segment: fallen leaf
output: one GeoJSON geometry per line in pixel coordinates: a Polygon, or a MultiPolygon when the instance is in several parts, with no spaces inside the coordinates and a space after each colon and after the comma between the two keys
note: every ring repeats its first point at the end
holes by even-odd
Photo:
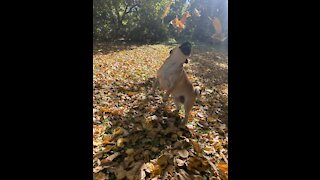
{"type": "Polygon", "coordinates": [[[153,147],[152,146],[151,151],[156,153],[159,152],[159,148],[155,147],[153,147]]]}
{"type": "Polygon", "coordinates": [[[214,148],[215,147],[207,146],[203,148],[203,150],[206,154],[211,155],[209,154],[214,154],[216,152],[214,148]]]}
{"type": "Polygon", "coordinates": [[[116,158],[121,154],[119,152],[115,152],[115,153],[109,156],[103,160],[101,160],[101,165],[107,165],[112,162],[115,158],[116,158]]]}
{"type": "Polygon", "coordinates": [[[137,172],[138,174],[138,169],[140,168],[143,163],[144,162],[141,161],[133,163],[132,167],[133,168],[126,173],[126,178],[130,180],[134,180],[136,176],[137,172]]]}
{"type": "Polygon", "coordinates": [[[109,113],[113,112],[113,110],[108,108],[101,108],[100,111],[103,112],[109,113]]]}
{"type": "Polygon", "coordinates": [[[183,178],[179,177],[182,179],[191,180],[190,176],[185,170],[181,169],[178,170],[180,175],[182,175],[183,178]]]}
{"type": "Polygon", "coordinates": [[[217,166],[220,170],[227,173],[228,171],[228,164],[224,163],[225,162],[220,162],[217,166]]]}
{"type": "Polygon", "coordinates": [[[157,164],[153,166],[151,170],[151,176],[153,177],[159,175],[161,172],[161,166],[157,164]]]}
{"type": "Polygon", "coordinates": [[[146,172],[151,173],[152,172],[154,168],[154,164],[152,163],[146,163],[144,167],[146,171],[146,172]]]}
{"type": "Polygon", "coordinates": [[[178,159],[175,159],[176,162],[178,166],[184,166],[185,162],[186,161],[176,158],[178,159]]]}
{"type": "Polygon", "coordinates": [[[124,179],[127,175],[127,171],[122,167],[124,166],[120,166],[115,170],[115,174],[118,180],[119,179],[124,179]]]}
{"type": "Polygon", "coordinates": [[[114,136],[123,134],[124,131],[123,128],[119,127],[117,129],[116,127],[113,131],[113,134],[114,136]]]}
{"type": "Polygon", "coordinates": [[[130,148],[126,150],[126,154],[131,155],[134,153],[134,149],[132,148],[130,148]]]}
{"type": "Polygon", "coordinates": [[[193,147],[195,151],[195,152],[199,153],[203,152],[202,151],[198,142],[194,140],[192,140],[190,141],[193,146],[193,147]]]}
{"type": "Polygon", "coordinates": [[[127,142],[129,141],[125,138],[119,138],[117,141],[116,145],[118,145],[116,146],[121,148],[124,147],[126,142],[127,142]]]}
{"type": "Polygon", "coordinates": [[[130,96],[136,95],[138,93],[136,92],[128,92],[126,93],[130,96]]]}
{"type": "Polygon", "coordinates": [[[113,137],[109,135],[110,136],[106,136],[103,140],[103,144],[108,144],[106,145],[110,144],[114,144],[115,143],[111,142],[113,139],[113,137]]]}
{"type": "Polygon", "coordinates": [[[197,113],[197,114],[200,118],[204,118],[205,116],[201,113],[197,113]]]}
{"type": "Polygon", "coordinates": [[[100,172],[99,172],[97,176],[95,176],[95,180],[105,180],[106,179],[106,175],[104,173],[100,172]]]}
{"type": "Polygon", "coordinates": [[[188,151],[184,149],[183,150],[179,150],[178,153],[180,156],[180,157],[185,158],[187,158],[189,155],[188,151]]]}
{"type": "Polygon", "coordinates": [[[168,162],[169,156],[169,155],[164,154],[160,156],[157,160],[157,164],[161,166],[162,167],[166,166],[168,162]]]}

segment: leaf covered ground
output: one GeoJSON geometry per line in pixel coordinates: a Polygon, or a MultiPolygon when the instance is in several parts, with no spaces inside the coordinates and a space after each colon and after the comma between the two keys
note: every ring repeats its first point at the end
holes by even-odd
{"type": "Polygon", "coordinates": [[[132,45],[94,44],[93,69],[93,115],[93,172],[96,180],[105,179],[199,179],[228,179],[228,130],[227,126],[228,114],[228,56],[222,52],[195,46],[188,64],[184,65],[187,75],[194,85],[199,85],[202,90],[201,96],[196,102],[192,110],[189,121],[186,127],[182,128],[178,126],[184,115],[183,109],[177,114],[173,113],[175,107],[171,97],[165,106],[162,100],[164,92],[157,90],[155,95],[148,95],[157,71],[169,54],[174,45],[132,45]]]}

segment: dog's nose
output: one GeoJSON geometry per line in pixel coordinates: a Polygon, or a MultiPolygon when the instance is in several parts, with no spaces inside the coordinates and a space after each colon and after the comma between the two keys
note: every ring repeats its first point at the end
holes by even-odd
{"type": "Polygon", "coordinates": [[[186,59],[185,63],[188,63],[188,59],[186,59]]]}

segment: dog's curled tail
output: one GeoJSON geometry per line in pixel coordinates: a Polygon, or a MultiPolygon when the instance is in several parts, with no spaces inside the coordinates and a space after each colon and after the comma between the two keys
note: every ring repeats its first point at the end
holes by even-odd
{"type": "Polygon", "coordinates": [[[198,96],[201,94],[201,88],[198,86],[194,88],[194,91],[197,97],[198,96]]]}

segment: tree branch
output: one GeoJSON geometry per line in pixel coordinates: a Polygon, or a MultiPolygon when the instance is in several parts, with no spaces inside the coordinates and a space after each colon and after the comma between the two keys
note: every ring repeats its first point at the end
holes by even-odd
{"type": "Polygon", "coordinates": [[[132,12],[133,8],[137,7],[139,4],[136,4],[134,5],[130,8],[128,12],[125,13],[127,14],[129,13],[132,12]]]}
{"type": "Polygon", "coordinates": [[[126,6],[125,10],[121,18],[121,21],[123,21],[125,17],[125,15],[131,13],[133,9],[139,5],[140,4],[136,4],[132,6],[131,6],[127,12],[128,6],[126,6]]]}

